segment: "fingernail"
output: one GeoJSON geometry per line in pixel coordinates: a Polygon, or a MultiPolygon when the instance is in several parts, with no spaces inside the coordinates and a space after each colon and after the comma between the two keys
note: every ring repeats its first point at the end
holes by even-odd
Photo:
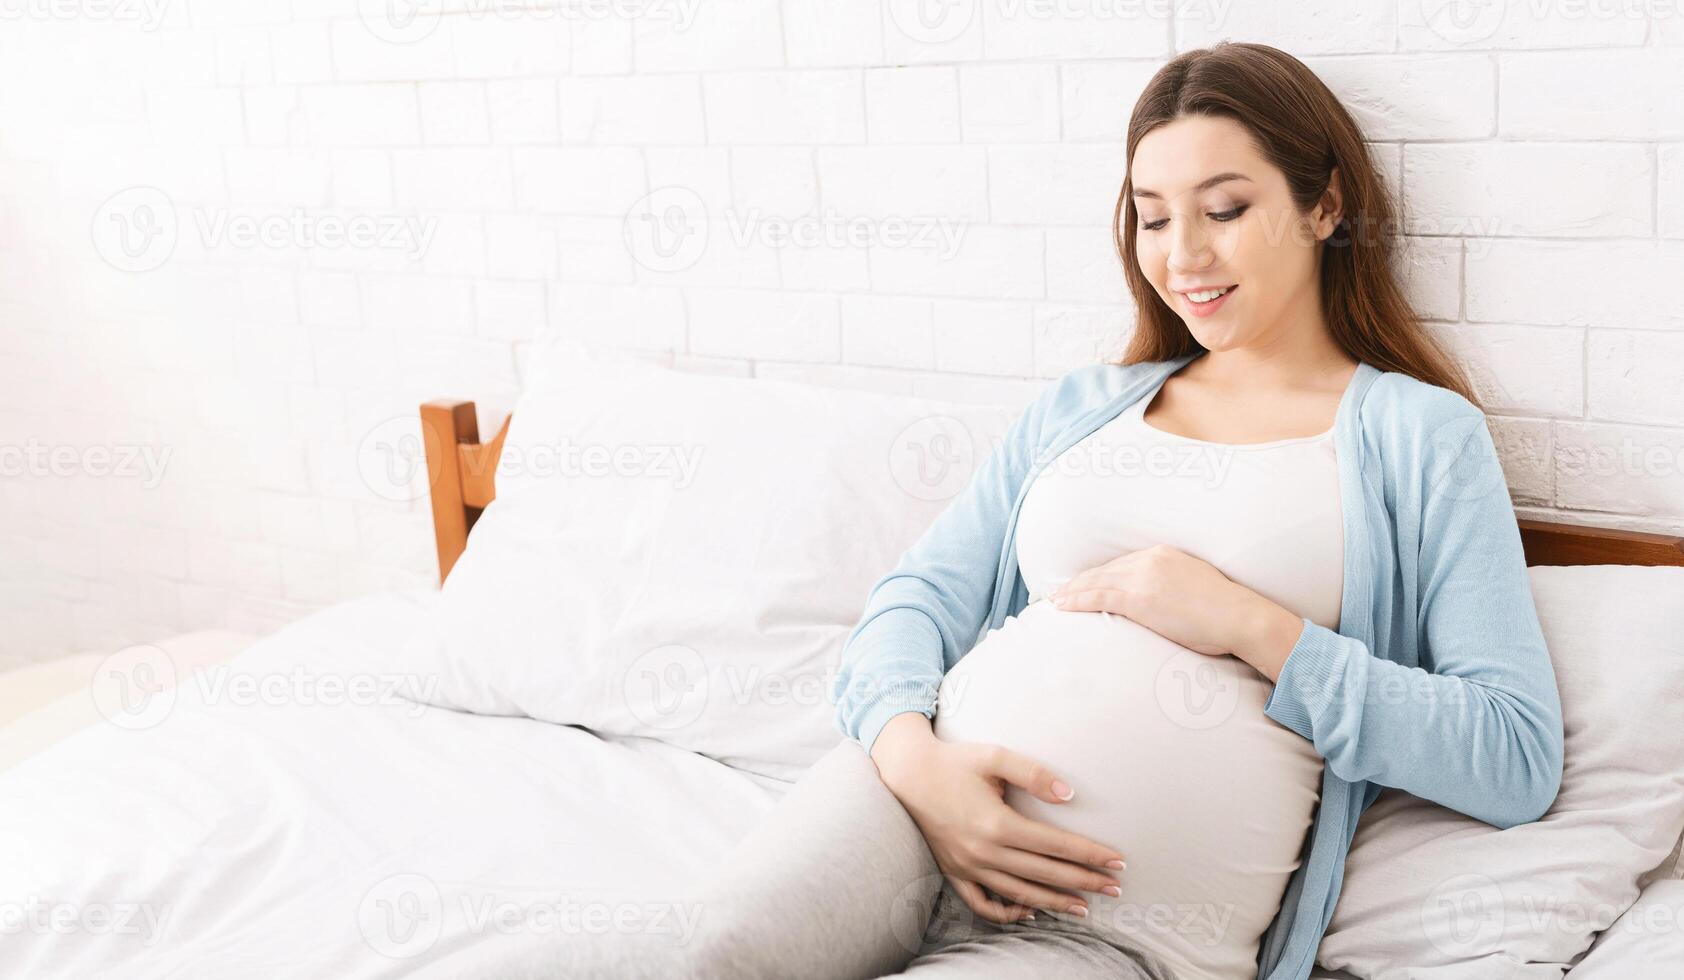
{"type": "Polygon", "coordinates": [[[1032,913],[1024,916],[1024,921],[1033,920],[1037,917],[1032,913]]]}
{"type": "Polygon", "coordinates": [[[1054,605],[1062,607],[1066,604],[1067,598],[1061,595],[1052,596],[1051,600],[1054,605]]]}
{"type": "Polygon", "coordinates": [[[1061,800],[1066,801],[1070,800],[1073,796],[1073,790],[1061,780],[1054,780],[1051,786],[1053,794],[1061,800]]]}
{"type": "Polygon", "coordinates": [[[1116,886],[1106,886],[1101,889],[1103,893],[1112,897],[1120,897],[1120,887],[1116,886]]]}
{"type": "Polygon", "coordinates": [[[1107,863],[1107,867],[1116,870],[1126,870],[1126,863],[1121,860],[1112,860],[1107,863]]]}
{"type": "Polygon", "coordinates": [[[1087,917],[1088,911],[1086,907],[1082,905],[1072,905],[1069,909],[1070,913],[1078,916],[1087,917]]]}

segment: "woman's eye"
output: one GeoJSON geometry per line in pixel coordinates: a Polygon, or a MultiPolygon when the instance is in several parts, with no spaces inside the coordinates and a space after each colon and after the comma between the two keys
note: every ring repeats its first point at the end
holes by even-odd
{"type": "MultiPolygon", "coordinates": [[[[1210,213],[1207,215],[1214,220],[1221,222],[1227,222],[1235,220],[1247,210],[1248,205],[1241,205],[1226,211],[1210,213]]],[[[1167,224],[1169,219],[1165,218],[1142,224],[1141,229],[1147,231],[1157,231],[1167,224]]]]}

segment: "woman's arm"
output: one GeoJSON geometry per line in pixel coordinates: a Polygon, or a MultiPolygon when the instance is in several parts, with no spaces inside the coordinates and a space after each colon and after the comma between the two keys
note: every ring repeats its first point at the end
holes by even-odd
{"type": "MultiPolygon", "coordinates": [[[[1304,619],[1299,633],[1286,655],[1264,713],[1309,739],[1340,778],[1398,788],[1503,828],[1540,819],[1558,795],[1563,763],[1563,726],[1558,689],[1534,603],[1514,511],[1488,427],[1479,411],[1463,401],[1464,410],[1432,427],[1420,482],[1420,550],[1414,569],[1402,554],[1402,571],[1418,582],[1419,608],[1397,612],[1417,615],[1421,667],[1410,667],[1373,656],[1362,643],[1304,619]]],[[[1266,663],[1279,657],[1280,629],[1269,627],[1253,634],[1251,650],[1236,646],[1236,654],[1266,663]]]]}
{"type": "Polygon", "coordinates": [[[873,586],[862,619],[845,644],[841,670],[831,690],[840,729],[866,747],[884,782],[913,818],[941,869],[973,912],[997,923],[1020,920],[1041,907],[1085,916],[1084,890],[1120,895],[1114,874],[1125,866],[1121,851],[1023,816],[1004,802],[1005,786],[1012,783],[1047,803],[1068,802],[1074,791],[1045,766],[1000,746],[942,741],[931,728],[943,674],[974,646],[990,612],[1011,510],[1033,467],[1036,447],[1071,412],[1091,402],[1109,366],[1098,365],[1068,373],[1023,411],[956,498],[890,572],[873,586]],[[984,887],[1005,901],[989,898],[984,887]]]}
{"type": "Polygon", "coordinates": [[[1034,453],[1050,414],[1092,371],[1080,369],[1049,385],[1016,419],[960,492],[892,569],[872,586],[861,619],[845,642],[840,669],[830,691],[839,729],[871,751],[879,731],[896,715],[913,710],[933,719],[939,687],[945,672],[976,644],[991,606],[1007,524],[1016,499],[1032,467],[1034,453]]]}

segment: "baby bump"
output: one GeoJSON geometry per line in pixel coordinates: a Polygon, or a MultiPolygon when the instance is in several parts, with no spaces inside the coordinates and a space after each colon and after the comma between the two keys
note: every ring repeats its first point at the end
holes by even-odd
{"type": "Polygon", "coordinates": [[[1184,978],[1254,976],[1258,941],[1276,913],[1319,797],[1322,761],[1309,742],[1262,714],[1273,685],[1235,657],[1209,657],[1194,653],[1121,616],[1060,610],[1038,601],[987,636],[944,677],[934,729],[945,740],[999,744],[1044,763],[1076,789],[1071,802],[1050,805],[1010,787],[1005,798],[1019,812],[1119,849],[1128,858],[1119,899],[1088,893],[1089,925],[1116,932],[1179,966],[1184,978]]]}

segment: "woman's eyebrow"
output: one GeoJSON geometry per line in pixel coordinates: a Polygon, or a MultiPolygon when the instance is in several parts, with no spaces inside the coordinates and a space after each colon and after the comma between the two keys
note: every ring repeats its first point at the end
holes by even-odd
{"type": "MultiPolygon", "coordinates": [[[[1227,181],[1234,180],[1250,181],[1249,177],[1236,172],[1223,172],[1207,178],[1196,185],[1191,191],[1199,192],[1227,181]]],[[[1139,188],[1133,190],[1132,197],[1162,199],[1162,195],[1156,191],[1139,188]]]]}

